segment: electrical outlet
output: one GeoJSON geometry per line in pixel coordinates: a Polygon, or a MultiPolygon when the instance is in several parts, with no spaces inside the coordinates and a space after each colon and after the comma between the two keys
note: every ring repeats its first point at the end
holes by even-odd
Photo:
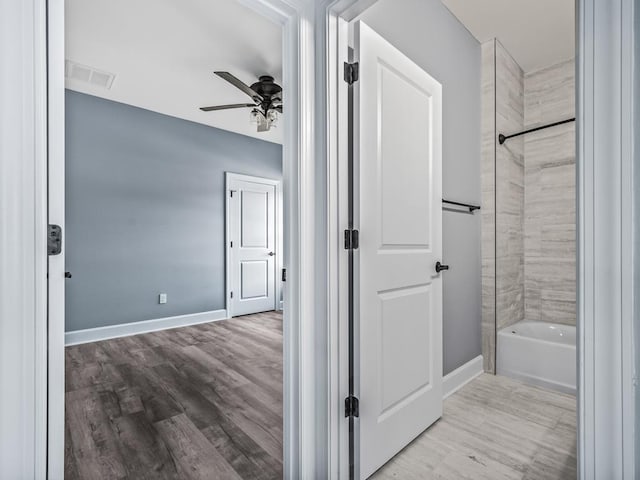
{"type": "Polygon", "coordinates": [[[159,304],[166,304],[167,302],[167,294],[165,293],[160,293],[159,296],[159,304]]]}

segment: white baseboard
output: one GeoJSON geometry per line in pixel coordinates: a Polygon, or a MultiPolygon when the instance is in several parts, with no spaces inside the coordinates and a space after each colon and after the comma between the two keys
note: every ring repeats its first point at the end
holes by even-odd
{"type": "Polygon", "coordinates": [[[483,373],[483,358],[481,354],[473,359],[446,375],[443,379],[443,398],[446,398],[480,375],[483,373]]]}
{"type": "Polygon", "coordinates": [[[227,310],[219,310],[143,321],[117,325],[65,332],[65,345],[68,346],[139,334],[180,327],[221,320],[228,318],[227,310]]]}

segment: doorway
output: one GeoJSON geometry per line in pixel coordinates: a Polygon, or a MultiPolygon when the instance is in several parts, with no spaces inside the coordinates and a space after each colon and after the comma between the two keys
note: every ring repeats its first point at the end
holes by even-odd
{"type": "MultiPolygon", "coordinates": [[[[288,238],[282,245],[282,264],[287,266],[288,279],[287,288],[283,295],[286,304],[290,307],[280,319],[281,355],[284,366],[280,381],[282,387],[281,400],[284,416],[281,420],[280,460],[285,475],[292,476],[304,463],[299,455],[298,428],[309,419],[299,420],[307,409],[300,405],[307,398],[298,391],[305,386],[305,381],[290,381],[297,377],[298,359],[316,355],[312,349],[305,349],[301,355],[297,349],[305,334],[300,332],[311,319],[307,315],[305,322],[290,323],[289,318],[298,318],[300,308],[314,308],[312,287],[300,278],[300,266],[308,260],[298,256],[308,250],[298,239],[308,226],[301,226],[294,212],[300,212],[297,202],[312,192],[294,190],[286,194],[287,201],[282,201],[282,238],[288,238]],[[300,299],[300,291],[309,293],[304,299],[300,299]]],[[[50,258],[51,274],[49,279],[50,295],[50,345],[49,412],[62,412],[64,387],[62,362],[64,329],[64,282],[79,278],[70,271],[71,278],[57,275],[59,268],[65,269],[64,247],[61,254],[50,258]]],[[[302,117],[293,114],[300,108],[296,100],[297,93],[305,89],[298,84],[305,75],[298,76],[298,60],[292,55],[293,47],[283,42],[281,49],[286,67],[279,82],[288,84],[291,97],[291,116],[284,114],[279,127],[282,137],[287,139],[283,149],[284,178],[287,185],[294,186],[299,182],[300,169],[309,159],[309,155],[299,153],[297,146],[307,133],[297,134],[302,117]]],[[[65,57],[60,43],[62,7],[57,4],[50,8],[51,18],[50,41],[54,46],[50,51],[50,65],[58,65],[50,74],[52,107],[50,111],[52,121],[61,127],[50,136],[51,145],[61,147],[64,143],[56,133],[64,133],[63,109],[64,85],[61,75],[65,57]]],[[[49,470],[54,477],[60,477],[63,465],[64,428],[60,421],[64,416],[50,414],[49,437],[49,470]]],[[[297,31],[298,13],[295,8],[285,12],[262,1],[250,6],[280,27],[284,38],[291,39],[290,32],[297,31]]],[[[59,197],[64,197],[64,179],[53,174],[50,178],[50,218],[64,228],[64,204],[59,197]]],[[[49,165],[52,172],[63,172],[64,155],[62,149],[53,147],[49,165]]],[[[171,305],[172,296],[154,294],[156,305],[171,305]]],[[[96,68],[97,76],[92,72],[88,75],[99,83],[101,69],[96,68]]],[[[251,76],[243,81],[251,84],[251,76]]],[[[224,222],[219,231],[224,234],[224,222]]],[[[193,106],[196,111],[203,103],[193,106]]],[[[220,197],[225,198],[223,186],[220,197]]],[[[266,319],[267,324],[275,319],[266,319]]],[[[116,340],[120,345],[125,340],[116,340]]],[[[77,62],[81,66],[92,66],[77,62]]],[[[249,124],[248,114],[245,122],[249,124]]]]}
{"type": "Polygon", "coordinates": [[[122,17],[123,3],[66,2],[65,179],[66,262],[65,331],[65,478],[138,478],[152,472],[159,477],[281,478],[283,474],[283,315],[248,315],[275,311],[279,202],[276,193],[282,175],[283,139],[278,127],[285,108],[282,89],[282,28],[233,0],[204,4],[196,0],[182,4],[177,17],[170,3],[154,3],[154,20],[140,36],[137,26],[148,15],[137,9],[122,17]],[[229,18],[242,18],[243,29],[221,33],[229,18]],[[232,262],[225,266],[225,225],[229,226],[232,262]],[[211,28],[204,34],[196,27],[202,14],[210,18],[211,28]],[[260,43],[243,43],[249,31],[260,36],[260,43]],[[150,85],[143,71],[157,71],[158,78],[150,85]],[[228,175],[230,167],[254,176],[228,175]],[[278,180],[256,180],[259,175],[278,180]]]}
{"type": "MultiPolygon", "coordinates": [[[[483,375],[483,355],[485,355],[485,342],[481,335],[482,316],[486,315],[480,301],[485,292],[483,288],[481,292],[481,283],[485,278],[485,262],[481,260],[481,217],[485,226],[485,212],[491,211],[491,204],[482,195],[487,192],[485,185],[480,183],[481,175],[486,169],[480,168],[481,149],[495,141],[496,145],[502,145],[497,132],[488,136],[488,142],[484,141],[480,128],[481,106],[484,101],[479,96],[468,92],[494,91],[494,88],[480,88],[482,65],[480,53],[480,42],[469,33],[469,28],[460,21],[463,16],[458,11],[458,18],[454,13],[454,8],[437,2],[423,4],[420,8],[413,4],[404,11],[395,4],[381,0],[360,17],[367,23],[371,21],[375,29],[383,33],[387,40],[421,65],[423,69],[433,73],[434,77],[443,85],[443,107],[444,115],[442,137],[445,161],[443,161],[443,197],[438,199],[438,203],[442,202],[443,229],[442,233],[445,238],[440,267],[450,266],[449,270],[443,272],[444,282],[444,315],[441,325],[444,331],[444,345],[439,345],[444,351],[444,364],[437,373],[446,387],[442,393],[449,398],[444,400],[445,417],[434,425],[412,443],[410,434],[400,444],[407,449],[399,454],[397,461],[393,461],[377,474],[382,478],[389,476],[417,475],[421,472],[437,472],[447,478],[447,470],[453,479],[463,475],[460,470],[456,472],[454,457],[463,451],[468,453],[467,458],[474,457],[486,466],[478,467],[477,476],[481,479],[483,470],[494,459],[486,451],[482,453],[479,444],[477,452],[467,451],[456,444],[451,451],[446,450],[453,445],[446,442],[443,455],[428,466],[420,463],[421,452],[427,454],[417,445],[428,443],[429,432],[432,432],[436,441],[426,448],[431,452],[438,449],[434,446],[442,440],[437,432],[443,432],[455,435],[450,429],[451,421],[455,422],[460,412],[453,411],[454,406],[447,409],[447,405],[454,405],[462,410],[478,407],[472,402],[468,403],[464,401],[475,395],[474,387],[480,390],[487,389],[487,397],[496,401],[503,389],[504,396],[512,399],[514,408],[524,411],[532,407],[525,402],[520,405],[516,400],[527,391],[528,385],[519,387],[517,381],[502,378],[493,383],[490,377],[483,375]],[[424,31],[424,22],[426,18],[434,19],[439,28],[446,28],[448,38],[452,44],[447,46],[437,42],[442,38],[436,35],[432,39],[420,33],[424,31]],[[414,49],[416,38],[422,38],[423,49],[414,49]],[[455,43],[455,53],[446,54],[449,48],[453,48],[455,43]],[[474,119],[475,126],[471,129],[469,119],[474,119]],[[435,45],[430,53],[425,45],[435,45]],[[473,306],[470,313],[464,309],[469,305],[473,306]],[[465,56],[471,51],[470,57],[476,56],[474,60],[465,56]],[[463,387],[470,380],[469,386],[463,387]]],[[[396,405],[383,412],[377,411],[384,402],[380,402],[375,394],[390,392],[394,389],[368,389],[369,383],[380,384],[383,373],[376,375],[367,372],[372,363],[362,355],[376,343],[362,338],[362,332],[373,330],[380,338],[384,338],[381,332],[385,332],[386,340],[391,341],[397,332],[390,328],[375,324],[372,328],[367,320],[377,317],[370,315],[375,304],[369,296],[367,303],[357,297],[359,281],[361,286],[372,279],[372,274],[363,275],[363,267],[358,267],[356,262],[355,273],[356,280],[354,306],[353,347],[355,351],[354,366],[355,388],[349,390],[349,395],[356,393],[359,409],[354,415],[351,446],[355,452],[355,478],[368,478],[375,470],[370,461],[372,458],[380,465],[390,458],[381,454],[380,449],[388,448],[396,439],[385,436],[384,440],[376,441],[367,426],[368,421],[380,425],[380,418],[387,420],[396,405]]],[[[575,397],[567,396],[560,392],[545,392],[545,418],[532,419],[525,416],[522,426],[526,428],[527,421],[538,422],[539,433],[550,442],[559,442],[563,456],[562,467],[555,473],[568,478],[576,476],[577,466],[575,413],[576,409],[575,397]],[[557,430],[548,430],[539,422],[560,425],[557,430]]],[[[355,212],[366,210],[371,203],[371,198],[367,197],[367,193],[379,186],[381,182],[371,181],[365,184],[362,180],[368,169],[380,168],[371,158],[377,159],[379,165],[384,165],[384,146],[387,142],[377,142],[376,148],[359,150],[356,142],[353,171],[355,212]]],[[[359,247],[353,254],[361,263],[366,257],[366,249],[380,249],[380,253],[384,253],[382,246],[387,247],[378,230],[363,232],[367,217],[355,217],[352,229],[359,230],[359,247]]],[[[367,67],[364,63],[367,57],[358,51],[358,32],[357,27],[352,35],[344,35],[355,40],[350,44],[354,49],[354,60],[361,63],[345,70],[344,79],[353,81],[356,89],[361,85],[363,89],[366,82],[375,83],[376,75],[370,74],[366,77],[367,67]],[[349,75],[354,69],[357,75],[349,75]]],[[[362,115],[363,107],[357,104],[354,110],[353,121],[355,136],[365,128],[369,122],[377,124],[379,133],[385,117],[384,112],[393,112],[393,107],[378,108],[375,114],[362,115]]],[[[573,323],[576,324],[575,302],[576,280],[567,276],[566,281],[563,276],[562,291],[573,286],[573,299],[568,294],[553,300],[564,302],[562,307],[567,313],[566,317],[573,315],[573,323]],[[573,301],[573,310],[569,307],[573,301]]],[[[527,465],[532,472],[550,459],[540,443],[539,450],[532,450],[527,465]]],[[[567,213],[575,198],[569,185],[558,186],[558,191],[567,195],[567,205],[556,202],[555,207],[567,213]]],[[[553,92],[549,95],[564,99],[569,106],[573,105],[573,91],[565,86],[557,92],[553,92]]],[[[394,363],[387,360],[384,355],[377,355],[376,372],[383,372],[394,363]]],[[[501,255],[518,255],[515,244],[501,246],[497,253],[501,255]]],[[[566,257],[567,272],[571,272],[571,265],[575,265],[575,250],[567,250],[566,257]]],[[[575,232],[575,216],[572,220],[568,215],[562,219],[569,224],[566,229],[568,238],[572,238],[571,232],[575,232]]],[[[545,172],[546,187],[555,188],[560,177],[548,177],[549,172],[545,172]]],[[[504,146],[500,159],[504,159],[505,152],[516,155],[517,145],[513,144],[504,146]]],[[[563,360],[569,368],[575,366],[575,349],[563,360]]],[[[391,62],[387,62],[377,70],[377,78],[385,79],[385,70],[391,62]]],[[[564,168],[568,169],[572,168],[571,153],[563,159],[564,168]]],[[[388,296],[385,290],[374,300],[384,305],[388,296]]],[[[482,436],[484,428],[488,429],[494,427],[488,424],[471,434],[475,438],[482,436]]],[[[416,136],[415,132],[402,137],[405,144],[413,141],[416,136]]],[[[512,288],[517,287],[516,281],[506,281],[504,276],[498,280],[512,288]]],[[[572,71],[572,63],[558,67],[557,71],[572,71]]],[[[560,130],[567,138],[569,147],[572,147],[570,131],[560,130]]],[[[517,98],[524,102],[524,93],[510,95],[510,100],[517,98]]],[[[547,113],[541,99],[531,99],[547,113]]],[[[518,222],[517,213],[509,210],[510,219],[518,222]]],[[[424,272],[435,268],[435,258],[431,265],[423,266],[424,272]]],[[[370,262],[370,269],[382,264],[383,260],[370,262]]],[[[411,132],[411,128],[420,122],[414,120],[404,131],[411,132]]],[[[385,273],[389,274],[388,280],[394,279],[391,268],[386,268],[385,273]]],[[[498,121],[498,127],[503,129],[509,126],[500,122],[505,119],[501,117],[498,121]]],[[[538,133],[537,141],[537,145],[544,141],[544,135],[538,133]]],[[[384,213],[386,205],[379,205],[377,210],[380,214],[384,213]]],[[[504,181],[500,188],[507,188],[510,181],[500,177],[504,181]]],[[[497,88],[502,89],[501,93],[506,95],[505,82],[497,88]]],[[[410,232],[410,227],[395,229],[400,232],[410,232]]],[[[568,16],[572,30],[575,15],[568,16]]],[[[499,19],[503,13],[498,11],[492,18],[499,19]]],[[[544,117],[537,117],[537,121],[544,125],[544,117]]],[[[385,195],[376,195],[376,199],[379,203],[385,195]]],[[[405,368],[413,367],[413,363],[405,362],[405,368]]],[[[401,315],[395,315],[396,322],[400,323],[401,315]]],[[[410,390],[418,396],[421,389],[410,390]]],[[[511,181],[511,187],[517,188],[517,182],[511,181]]],[[[387,196],[386,203],[392,204],[391,197],[387,196]]],[[[342,60],[347,57],[347,52],[343,50],[342,60]]],[[[379,95],[377,100],[384,101],[384,95],[379,95]]],[[[557,75],[565,80],[567,76],[561,73],[557,75]]],[[[339,92],[338,97],[345,98],[344,92],[339,92]]],[[[400,401],[399,405],[404,406],[410,403],[400,401]]],[[[474,464],[469,464],[470,471],[474,471],[474,464]]],[[[513,237],[517,233],[512,230],[508,231],[513,237]]],[[[517,270],[517,260],[513,260],[513,265],[517,270]]],[[[516,133],[519,129],[512,127],[513,132],[506,133],[516,133]]],[[[545,249],[544,254],[551,253],[551,249],[545,249]]],[[[422,414],[419,419],[424,420],[427,414],[422,414]]],[[[566,36],[574,38],[570,30],[566,36]]],[[[565,111],[554,111],[562,116],[565,111]]],[[[483,245],[482,252],[488,252],[487,248],[483,245]]],[[[418,364],[423,365],[429,363],[423,360],[418,364]]],[[[575,386],[575,370],[573,370],[573,381],[575,386]]],[[[409,341],[404,341],[402,345],[410,345],[409,341]]],[[[525,436],[514,442],[524,441],[525,436]]],[[[381,57],[380,52],[376,50],[376,56],[381,57]]],[[[405,152],[399,146],[396,151],[405,152]]],[[[549,230],[560,231],[552,226],[549,230]]],[[[501,468],[498,464],[490,468],[501,468]]],[[[501,168],[508,169],[502,162],[501,168]]],[[[402,166],[398,164],[397,169],[402,170],[402,166]]],[[[421,282],[416,282],[415,286],[419,287],[421,282]]],[[[502,409],[496,403],[496,410],[502,409]]],[[[394,73],[398,73],[398,68],[394,68],[394,73]]],[[[575,178],[567,173],[567,178],[575,178]]],[[[532,115],[537,113],[531,108],[532,115]]],[[[393,83],[387,78],[387,84],[393,83]]],[[[421,205],[425,202],[414,202],[421,205]]],[[[509,258],[503,265],[512,260],[509,258]]],[[[420,330],[414,327],[415,333],[420,330]]],[[[428,310],[424,306],[421,311],[428,310]]],[[[505,208],[501,202],[500,208],[505,208]]],[[[422,347],[416,347],[417,352],[422,347]]],[[[385,180],[391,177],[386,175],[385,180]]]]}

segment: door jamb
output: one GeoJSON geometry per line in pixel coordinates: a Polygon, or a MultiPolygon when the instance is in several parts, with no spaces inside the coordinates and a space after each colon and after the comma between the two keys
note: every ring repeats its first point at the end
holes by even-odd
{"type": "Polygon", "coordinates": [[[638,239],[634,237],[638,220],[633,208],[636,203],[634,153],[634,122],[639,123],[632,108],[638,94],[633,46],[640,34],[634,22],[638,6],[636,0],[616,0],[602,3],[595,0],[578,0],[576,16],[577,37],[576,84],[577,222],[578,402],[578,472],[581,479],[607,478],[636,479],[634,456],[638,439],[635,406],[637,375],[634,353],[634,331],[638,314],[634,299],[638,294],[634,276],[640,261],[636,252],[638,239]]]}
{"type": "Polygon", "coordinates": [[[276,256],[274,268],[274,285],[275,287],[274,310],[279,310],[281,300],[282,284],[278,274],[282,269],[282,248],[281,244],[282,228],[282,200],[281,181],[263,177],[241,174],[230,172],[225,172],[225,270],[226,296],[225,305],[227,318],[233,318],[233,308],[230,295],[232,290],[230,269],[232,252],[230,245],[231,234],[230,231],[230,181],[237,180],[273,185],[275,188],[275,196],[274,200],[275,210],[275,229],[274,233],[275,249],[276,256]]]}
{"type": "MultiPolygon", "coordinates": [[[[313,110],[315,65],[314,8],[307,0],[238,0],[283,27],[283,86],[287,94],[288,112],[281,121],[284,130],[283,171],[284,210],[283,215],[283,262],[288,272],[288,286],[285,299],[287,306],[283,319],[284,355],[284,478],[313,478],[322,464],[317,460],[327,448],[319,440],[318,430],[325,418],[316,411],[317,365],[326,361],[326,353],[316,346],[315,327],[326,307],[317,303],[314,270],[316,265],[314,237],[317,228],[316,203],[315,135],[313,110]]],[[[37,66],[46,65],[46,74],[34,78],[36,92],[46,91],[49,97],[42,102],[47,108],[32,114],[37,122],[48,120],[48,133],[46,137],[48,157],[34,156],[34,165],[46,171],[48,161],[49,187],[38,192],[37,198],[45,204],[56,205],[53,215],[46,208],[35,213],[36,223],[41,226],[51,223],[64,224],[64,58],[64,0],[33,0],[38,9],[47,12],[46,22],[34,17],[34,30],[47,45],[46,62],[37,62],[37,66]]],[[[49,299],[34,295],[36,305],[45,304],[48,311],[48,356],[40,362],[36,370],[48,372],[46,451],[36,452],[37,461],[47,462],[47,478],[62,478],[64,469],[64,260],[61,256],[56,259],[55,269],[49,271],[49,299]]],[[[29,254],[42,258],[41,241],[29,254]]]]}
{"type": "MultiPolygon", "coordinates": [[[[578,397],[579,401],[578,430],[578,470],[581,479],[594,478],[596,460],[623,470],[626,478],[633,478],[634,433],[629,421],[633,416],[636,374],[633,369],[634,353],[639,346],[633,344],[634,296],[633,269],[640,269],[633,245],[633,187],[631,183],[633,168],[633,128],[630,122],[633,93],[633,54],[630,50],[639,33],[634,27],[633,0],[616,0],[616,15],[612,15],[605,4],[598,7],[596,0],[577,0],[576,24],[577,30],[577,142],[578,284],[578,397]],[[606,177],[598,181],[594,176],[594,165],[606,162],[609,156],[595,156],[595,146],[610,148],[611,158],[618,158],[623,174],[622,191],[606,177]],[[598,32],[607,34],[607,42],[623,41],[620,69],[614,72],[607,58],[616,58],[615,52],[596,47],[594,41],[598,32]],[[606,315],[595,318],[594,295],[606,297],[608,287],[620,303],[611,305],[613,317],[606,315]],[[606,325],[609,318],[616,318],[618,331],[625,334],[602,339],[596,336],[596,320],[606,325]],[[611,204],[611,212],[599,221],[602,225],[594,225],[595,189],[596,185],[601,199],[611,204]],[[611,440],[625,447],[618,449],[605,439],[599,449],[595,449],[595,424],[610,425],[611,440]],[[608,231],[607,218],[624,219],[619,229],[601,243],[596,256],[595,241],[600,232],[608,231]],[[595,404],[594,391],[615,393],[615,405],[595,404]],[[625,122],[623,130],[612,134],[605,128],[601,132],[593,127],[597,119],[602,126],[625,122]],[[617,85],[616,108],[602,108],[597,117],[593,109],[611,102],[611,87],[617,85]],[[620,362],[622,375],[610,375],[604,372],[607,362],[620,362]],[[611,252],[621,252],[610,269],[597,258],[611,259],[611,252]],[[617,278],[598,280],[598,274],[618,272],[617,278]],[[597,92],[594,85],[596,73],[605,81],[597,92]],[[600,363],[596,366],[594,354],[601,351],[600,363]],[[625,412],[627,426],[623,428],[621,412],[625,412]]],[[[348,301],[343,293],[347,284],[347,256],[340,243],[340,233],[347,228],[347,216],[344,204],[347,197],[346,170],[348,152],[343,132],[347,132],[346,85],[342,81],[342,63],[347,60],[347,23],[378,0],[325,0],[322,8],[319,51],[326,59],[317,75],[326,98],[321,118],[324,122],[328,180],[329,330],[329,439],[329,467],[332,478],[348,478],[348,433],[341,402],[348,393],[346,369],[348,301]]]]}
{"type": "Polygon", "coordinates": [[[323,144],[327,161],[327,215],[328,275],[327,282],[329,311],[328,316],[328,401],[329,431],[328,460],[329,478],[349,478],[349,426],[344,409],[344,400],[349,394],[348,326],[349,322],[349,255],[343,244],[343,232],[349,228],[349,213],[348,209],[349,187],[348,169],[349,159],[348,133],[348,85],[343,79],[343,64],[348,61],[348,23],[379,0],[324,0],[318,15],[318,54],[323,58],[316,76],[319,86],[317,90],[323,94],[318,108],[324,132],[323,144]]]}

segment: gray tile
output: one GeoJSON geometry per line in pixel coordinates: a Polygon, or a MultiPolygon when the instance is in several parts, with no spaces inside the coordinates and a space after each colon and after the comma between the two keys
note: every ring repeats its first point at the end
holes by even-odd
{"type": "Polygon", "coordinates": [[[503,479],[556,479],[571,480],[576,478],[576,401],[574,397],[532,386],[504,377],[484,374],[445,400],[443,417],[373,475],[374,479],[503,479]]]}
{"type": "MultiPolygon", "coordinates": [[[[525,141],[525,318],[574,325],[576,321],[575,295],[576,285],[575,260],[576,256],[575,235],[575,123],[570,123],[527,135],[525,141]]],[[[570,60],[525,75],[525,123],[528,127],[550,123],[575,116],[575,95],[574,60],[570,60]]]]}

